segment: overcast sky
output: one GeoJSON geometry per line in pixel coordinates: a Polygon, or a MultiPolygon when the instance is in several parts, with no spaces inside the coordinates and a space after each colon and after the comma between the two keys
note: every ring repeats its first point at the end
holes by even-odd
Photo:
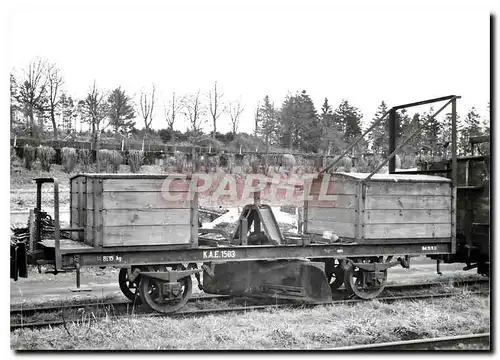
{"type": "MultiPolygon", "coordinates": [[[[163,101],[174,91],[179,94],[194,93],[199,89],[205,94],[216,80],[227,101],[241,99],[244,107],[240,131],[253,132],[253,116],[256,104],[267,94],[279,107],[287,93],[305,90],[310,94],[318,112],[326,96],[335,109],[342,99],[347,99],[362,111],[365,122],[370,120],[381,100],[393,105],[452,94],[462,95],[458,107],[459,114],[463,116],[472,105],[483,114],[489,99],[490,73],[490,57],[489,3],[445,1],[364,2],[276,1],[205,1],[124,2],[71,1],[71,5],[53,1],[18,1],[12,3],[9,11],[6,53],[10,67],[19,72],[37,55],[57,64],[65,78],[65,89],[76,98],[83,98],[95,78],[100,89],[110,90],[120,85],[137,100],[141,89],[156,84],[159,99],[153,128],[167,127],[163,117],[163,101]]],[[[222,116],[218,130],[224,132],[230,129],[229,119],[222,116]]],[[[176,128],[184,131],[187,125],[182,116],[176,128]]],[[[212,130],[209,122],[204,130],[212,130]]]]}

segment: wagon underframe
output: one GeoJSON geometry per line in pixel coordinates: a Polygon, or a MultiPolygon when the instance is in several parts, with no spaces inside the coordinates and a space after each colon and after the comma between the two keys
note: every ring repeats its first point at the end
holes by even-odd
{"type": "MultiPolygon", "coordinates": [[[[71,243],[61,247],[60,252],[60,259],[54,259],[60,264],[62,269],[70,269],[79,266],[110,266],[125,267],[133,265],[148,265],[188,263],[246,261],[257,260],[278,260],[312,258],[333,258],[340,259],[352,257],[403,255],[416,256],[446,254],[451,252],[452,245],[449,239],[429,239],[425,241],[419,238],[419,243],[392,242],[387,245],[350,243],[342,244],[321,244],[276,246],[266,245],[210,247],[202,246],[186,249],[174,249],[170,247],[127,247],[105,248],[98,249],[94,248],[71,248],[71,243]]],[[[49,245],[48,249],[53,248],[49,245]]]]}

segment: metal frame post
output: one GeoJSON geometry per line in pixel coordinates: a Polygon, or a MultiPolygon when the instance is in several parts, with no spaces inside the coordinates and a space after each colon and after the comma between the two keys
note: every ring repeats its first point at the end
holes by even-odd
{"type": "Polygon", "coordinates": [[[55,177],[53,180],[54,192],[54,228],[55,250],[55,271],[61,269],[62,263],[60,244],[60,234],[59,211],[59,186],[58,181],[55,177]]]}
{"type": "Polygon", "coordinates": [[[456,100],[458,98],[454,98],[452,101],[451,105],[452,109],[452,184],[453,186],[457,186],[457,133],[456,129],[457,125],[456,100]]]}
{"type": "MultiPolygon", "coordinates": [[[[397,130],[397,126],[396,111],[393,107],[390,111],[389,122],[389,154],[392,154],[396,149],[397,133],[396,135],[397,130]]],[[[391,157],[389,161],[388,168],[390,174],[394,173],[396,168],[396,161],[395,157],[391,157]]]]}

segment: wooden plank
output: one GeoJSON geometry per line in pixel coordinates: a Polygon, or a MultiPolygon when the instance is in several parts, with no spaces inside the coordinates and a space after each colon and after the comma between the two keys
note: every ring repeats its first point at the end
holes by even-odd
{"type": "Polygon", "coordinates": [[[355,195],[329,195],[326,197],[320,197],[317,195],[313,195],[311,200],[307,201],[308,210],[314,207],[329,208],[336,208],[353,209],[357,208],[357,199],[355,195]]]}
{"type": "MultiPolygon", "coordinates": [[[[104,209],[102,212],[102,223],[104,227],[115,226],[143,226],[148,225],[152,226],[157,225],[185,225],[190,224],[190,219],[191,209],[145,209],[104,209]]],[[[197,226],[197,218],[196,220],[196,228],[197,226]]]]}
{"type": "Polygon", "coordinates": [[[191,182],[190,180],[174,179],[170,179],[166,183],[167,176],[164,178],[138,178],[126,179],[128,178],[120,179],[103,179],[103,192],[119,192],[123,191],[125,192],[132,191],[155,192],[159,192],[163,190],[173,192],[187,192],[191,182]]]}
{"type": "Polygon", "coordinates": [[[450,223],[440,224],[433,223],[435,224],[365,224],[364,231],[365,241],[372,239],[386,239],[423,238],[450,237],[451,239],[451,227],[450,223]]]}
{"type": "Polygon", "coordinates": [[[313,180],[311,186],[309,194],[313,195],[324,194],[345,194],[356,195],[356,182],[352,181],[337,181],[332,178],[328,179],[326,176],[322,179],[313,180]]]}
{"type": "Polygon", "coordinates": [[[372,182],[366,184],[366,195],[387,195],[391,196],[400,195],[444,195],[451,196],[451,184],[447,183],[438,183],[434,182],[420,183],[388,182],[372,182]]]}
{"type": "MultiPolygon", "coordinates": [[[[77,183],[78,192],[77,197],[78,195],[78,211],[79,221],[80,227],[85,227],[86,221],[87,202],[86,195],[86,179],[87,178],[83,177],[78,178],[80,179],[77,183]]],[[[84,239],[84,234],[78,232],[79,236],[79,240],[83,241],[84,239]]]]}
{"type": "MultiPolygon", "coordinates": [[[[190,224],[190,242],[192,247],[198,247],[198,225],[199,220],[198,205],[198,195],[195,191],[195,183],[191,183],[191,191],[194,191],[194,195],[193,200],[190,204],[189,214],[190,224]]],[[[175,210],[176,212],[180,212],[185,210],[175,210]]]]}
{"type": "Polygon", "coordinates": [[[355,224],[351,223],[345,223],[329,221],[317,220],[307,220],[307,233],[311,234],[315,234],[322,235],[324,231],[331,231],[341,237],[355,238],[355,224]]]}
{"type": "MultiPolygon", "coordinates": [[[[86,249],[90,249],[93,248],[80,242],[67,239],[60,239],[60,246],[61,250],[75,250],[86,249]]],[[[41,245],[45,247],[54,248],[55,246],[55,240],[53,239],[45,239],[40,242],[41,245]]]]}
{"type": "Polygon", "coordinates": [[[115,227],[103,227],[103,247],[116,246],[136,246],[159,245],[184,244],[189,244],[191,235],[191,225],[174,225],[170,226],[149,226],[115,227]]]}
{"type": "MultiPolygon", "coordinates": [[[[78,208],[78,192],[74,192],[73,189],[77,184],[73,182],[71,184],[70,202],[70,206],[76,208],[78,208]]],[[[75,219],[75,221],[78,221],[78,219],[75,219]]]]}
{"type": "Polygon", "coordinates": [[[451,210],[417,209],[402,209],[400,210],[366,210],[364,214],[364,224],[379,224],[396,223],[400,224],[411,223],[417,224],[434,223],[451,223],[451,210]]]}
{"type": "Polygon", "coordinates": [[[373,196],[366,196],[365,203],[366,209],[443,209],[447,210],[451,209],[451,196],[373,196]]]}
{"type": "Polygon", "coordinates": [[[72,220],[70,224],[71,227],[80,227],[79,220],[78,222],[79,216],[78,208],[75,208],[71,207],[70,210],[70,216],[72,220]]]}
{"type": "MultiPolygon", "coordinates": [[[[70,183],[70,226],[73,227],[79,227],[79,223],[78,222],[79,220],[77,206],[77,200],[76,202],[77,197],[73,192],[74,184],[74,180],[71,180],[70,183]]],[[[71,239],[76,240],[78,240],[79,236],[77,232],[72,232],[70,235],[71,239]]]]}
{"type": "Polygon", "coordinates": [[[79,192],[79,183],[85,178],[82,176],[77,176],[70,181],[70,192],[76,194],[79,192]]]}
{"type": "Polygon", "coordinates": [[[363,227],[363,218],[361,214],[364,210],[364,204],[366,192],[366,185],[362,182],[356,183],[357,201],[357,206],[355,214],[356,214],[355,229],[355,238],[358,242],[362,240],[364,228],[363,227]]]}
{"type": "Polygon", "coordinates": [[[315,207],[309,207],[306,220],[317,220],[330,221],[335,222],[335,221],[347,223],[356,223],[356,209],[331,208],[315,207]]]}
{"type": "MultiPolygon", "coordinates": [[[[102,199],[103,197],[103,209],[129,209],[150,208],[148,209],[190,208],[190,201],[186,200],[172,201],[168,201],[163,197],[161,192],[103,192],[102,199]]],[[[187,199],[187,193],[178,193],[183,199],[187,199]]]]}
{"type": "Polygon", "coordinates": [[[103,208],[103,179],[94,179],[93,186],[94,193],[93,194],[93,202],[94,206],[93,215],[93,237],[92,241],[94,247],[99,247],[103,246],[103,208]]]}
{"type": "Polygon", "coordinates": [[[457,200],[457,188],[453,186],[453,191],[451,199],[451,238],[452,244],[451,249],[451,253],[454,254],[456,253],[456,237],[457,233],[456,235],[457,226],[456,228],[457,214],[456,208],[457,200]]]}

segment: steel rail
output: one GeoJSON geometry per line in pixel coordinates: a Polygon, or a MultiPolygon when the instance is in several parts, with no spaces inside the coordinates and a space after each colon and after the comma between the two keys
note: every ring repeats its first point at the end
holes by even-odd
{"type": "MultiPolygon", "coordinates": [[[[10,311],[10,316],[17,315],[30,316],[36,313],[57,312],[57,311],[75,309],[86,307],[102,307],[111,306],[115,307],[126,306],[138,306],[141,304],[134,304],[130,301],[116,300],[118,301],[96,302],[85,302],[66,305],[24,307],[12,309],[10,311]]],[[[420,289],[429,288],[447,285],[457,286],[476,285],[489,283],[489,279],[475,279],[473,280],[467,280],[463,281],[457,280],[450,283],[446,282],[437,282],[406,284],[395,284],[387,285],[384,290],[384,293],[392,291],[402,291],[420,289]]],[[[206,295],[189,298],[188,302],[205,301],[209,301],[213,299],[224,299],[234,298],[234,296],[224,295],[206,295]]],[[[343,293],[342,289],[335,293],[343,293]]]]}
{"type": "Polygon", "coordinates": [[[450,347],[465,344],[490,343],[490,332],[485,333],[471,334],[432,338],[427,338],[389,342],[370,344],[356,345],[332,348],[322,348],[317,350],[328,351],[376,351],[387,350],[391,351],[398,350],[443,350],[450,347]]]}
{"type": "MultiPolygon", "coordinates": [[[[256,305],[250,306],[221,308],[211,309],[199,309],[165,314],[163,313],[139,313],[134,315],[137,317],[156,317],[185,318],[195,316],[215,315],[229,313],[236,313],[276,309],[287,309],[310,308],[318,306],[336,306],[340,305],[353,304],[370,301],[377,301],[386,303],[390,303],[398,301],[409,301],[435,299],[452,297],[458,295],[457,293],[447,293],[443,294],[430,294],[386,297],[369,300],[357,299],[337,300],[332,302],[326,303],[294,304],[285,303],[279,304],[256,305]]],[[[80,318],[76,319],[71,319],[37,322],[29,322],[10,325],[11,331],[23,328],[41,328],[49,326],[57,326],[75,322],[81,322],[80,318]]],[[[478,291],[468,293],[471,295],[489,295],[489,292],[482,292],[478,291]]],[[[128,314],[113,316],[116,320],[130,315],[128,314]]],[[[100,319],[104,316],[96,316],[96,319],[100,319]]]]}
{"type": "MultiPolygon", "coordinates": [[[[140,302],[135,304],[129,300],[115,300],[117,301],[95,302],[90,302],[88,301],[79,303],[75,303],[67,305],[62,305],[30,307],[24,307],[12,309],[10,311],[10,316],[16,315],[31,316],[36,313],[40,313],[55,312],[63,310],[67,310],[76,309],[84,307],[99,307],[101,308],[109,306],[118,307],[122,306],[137,307],[142,304],[140,302]]],[[[192,297],[188,299],[188,302],[204,301],[208,301],[214,299],[226,299],[230,297],[225,295],[206,295],[202,296],[192,297]]]]}

